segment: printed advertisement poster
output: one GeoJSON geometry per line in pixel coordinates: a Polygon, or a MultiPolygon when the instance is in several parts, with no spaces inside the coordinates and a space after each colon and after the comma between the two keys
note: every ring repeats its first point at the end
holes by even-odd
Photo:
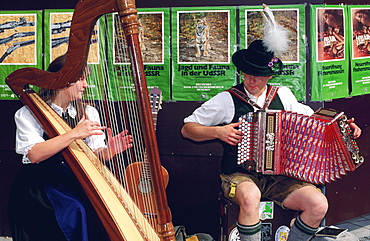
{"type": "MultiPolygon", "coordinates": [[[[44,10],[44,68],[46,70],[51,62],[58,57],[67,53],[71,26],[73,14],[73,10],[65,9],[60,9],[56,10],[44,10]]],[[[91,68],[92,72],[87,78],[89,85],[85,92],[85,98],[97,100],[102,99],[101,92],[98,87],[102,77],[96,70],[97,66],[100,62],[101,46],[102,41],[98,41],[105,38],[102,38],[100,29],[101,23],[105,19],[101,20],[99,19],[95,25],[91,35],[91,39],[89,44],[88,63],[91,68]]],[[[87,25],[82,27],[88,28],[87,25]]],[[[84,44],[82,41],[80,44],[84,44]]]]}
{"type": "Polygon", "coordinates": [[[236,40],[236,7],[190,7],[188,8],[172,8],[172,99],[178,101],[204,101],[209,99],[218,93],[233,86],[236,82],[236,70],[231,61],[231,56],[235,52],[236,40]]]}
{"type": "Polygon", "coordinates": [[[347,38],[353,40],[350,44],[351,78],[351,85],[352,89],[351,94],[353,96],[366,94],[370,94],[370,6],[366,5],[349,5],[348,7],[349,25],[352,31],[348,31],[348,35],[347,38]]]}
{"type": "MultiPolygon", "coordinates": [[[[279,56],[275,56],[281,59],[284,65],[281,72],[269,81],[270,84],[278,86],[286,86],[290,88],[298,100],[302,101],[306,100],[306,69],[305,18],[305,9],[306,5],[302,4],[303,5],[268,5],[274,15],[275,21],[282,26],[288,31],[289,45],[289,50],[279,56]]],[[[265,21],[262,13],[263,9],[262,5],[260,6],[244,6],[240,7],[240,48],[243,49],[248,48],[249,44],[255,40],[264,38],[264,31],[265,21]]]]}
{"type": "Polygon", "coordinates": [[[349,54],[347,39],[344,33],[347,32],[347,14],[344,6],[316,5],[311,5],[310,12],[311,23],[310,27],[311,45],[311,101],[319,101],[330,100],[349,96],[349,62],[348,58],[349,54]]]}
{"type": "Polygon", "coordinates": [[[48,65],[56,58],[66,53],[68,48],[70,30],[72,19],[73,14],[73,10],[44,10],[44,33],[45,37],[44,39],[45,43],[44,48],[44,64],[46,70],[48,65]]]}
{"type": "MultiPolygon", "coordinates": [[[[139,33],[139,41],[146,79],[148,89],[149,93],[154,88],[160,89],[161,100],[170,100],[170,73],[171,69],[170,52],[170,10],[167,8],[153,8],[149,9],[138,9],[139,33]]],[[[130,59],[127,53],[127,47],[126,40],[120,25],[120,21],[117,14],[113,14],[112,24],[112,30],[113,36],[107,33],[108,39],[108,45],[112,46],[109,52],[109,62],[112,61],[113,71],[119,78],[111,76],[114,83],[110,83],[111,100],[128,100],[135,98],[134,85],[132,79],[132,72],[130,64],[130,59]]]]}
{"type": "MultiPolygon", "coordinates": [[[[44,29],[45,37],[44,54],[45,68],[56,58],[66,53],[68,48],[70,31],[73,14],[73,10],[44,10],[44,29]]],[[[91,36],[88,63],[91,64],[99,64],[99,44],[100,42],[98,37],[99,31],[99,19],[95,26],[91,36]]]]}
{"type": "Polygon", "coordinates": [[[5,80],[7,76],[16,70],[25,67],[31,67],[42,68],[42,11],[0,11],[0,88],[0,100],[16,100],[18,98],[9,87],[6,83],[5,80]]]}

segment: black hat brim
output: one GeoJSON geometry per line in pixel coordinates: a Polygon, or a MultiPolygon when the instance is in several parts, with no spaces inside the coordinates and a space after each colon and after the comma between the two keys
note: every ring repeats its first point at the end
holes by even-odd
{"type": "MultiPolygon", "coordinates": [[[[244,49],[238,51],[234,53],[232,57],[232,61],[239,71],[255,76],[270,76],[278,74],[278,73],[282,68],[283,64],[281,60],[277,58],[278,62],[274,63],[278,65],[277,71],[272,68],[268,66],[258,66],[247,60],[247,58],[253,58],[253,56],[249,56],[252,55],[248,49],[244,49]]],[[[254,56],[254,57],[258,57],[259,56],[254,56]]]]}

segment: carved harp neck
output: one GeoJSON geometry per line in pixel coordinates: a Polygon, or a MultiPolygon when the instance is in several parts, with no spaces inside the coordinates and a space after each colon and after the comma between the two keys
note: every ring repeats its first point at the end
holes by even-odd
{"type": "MultiPolygon", "coordinates": [[[[21,95],[24,89],[27,88],[27,85],[31,84],[48,89],[59,89],[64,88],[77,81],[80,77],[86,64],[93,27],[99,17],[105,14],[113,12],[124,12],[127,19],[134,19],[135,17],[126,14],[135,14],[134,7],[135,7],[134,2],[130,0],[120,4],[118,4],[116,0],[87,0],[85,1],[79,1],[75,9],[70,30],[69,42],[68,49],[64,66],[60,71],[53,73],[30,67],[28,68],[23,68],[14,72],[7,77],[6,81],[8,84],[17,95],[21,95]],[[119,6],[129,6],[129,9],[119,11],[119,6]]],[[[134,34],[135,25],[133,22],[126,20],[126,21],[131,23],[126,25],[127,33],[134,34]]]]}

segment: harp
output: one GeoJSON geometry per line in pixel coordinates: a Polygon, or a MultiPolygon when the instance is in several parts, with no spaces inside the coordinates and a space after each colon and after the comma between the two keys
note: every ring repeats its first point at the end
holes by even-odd
{"type": "Polygon", "coordinates": [[[81,140],[77,140],[61,152],[78,179],[91,201],[111,240],[135,241],[140,240],[175,240],[173,225],[171,221],[171,216],[164,187],[158,148],[154,129],[148,92],[146,82],[138,37],[138,27],[137,12],[134,0],[87,0],[77,2],[71,25],[69,43],[65,64],[59,72],[53,73],[34,68],[23,68],[15,71],[7,77],[6,82],[10,87],[28,107],[41,124],[49,137],[60,135],[70,130],[69,126],[29,87],[33,85],[49,89],[59,89],[67,87],[78,80],[86,65],[92,30],[98,18],[103,15],[114,12],[118,12],[127,45],[136,97],[135,102],[140,120],[137,124],[140,129],[141,137],[134,137],[142,140],[144,148],[136,156],[143,155],[149,166],[152,189],[155,199],[154,203],[156,210],[156,221],[154,226],[150,221],[141,211],[125,189],[123,181],[115,175],[113,171],[102,164],[89,147],[81,140]]]}

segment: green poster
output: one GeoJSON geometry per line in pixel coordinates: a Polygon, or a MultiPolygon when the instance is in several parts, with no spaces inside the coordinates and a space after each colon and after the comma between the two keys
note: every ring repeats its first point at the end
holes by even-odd
{"type": "MultiPolygon", "coordinates": [[[[170,100],[170,49],[170,10],[167,8],[153,8],[149,9],[138,9],[138,20],[140,25],[139,30],[139,41],[146,79],[147,86],[149,91],[155,87],[160,88],[162,100],[170,100]]],[[[107,33],[108,46],[109,52],[108,62],[112,69],[112,73],[117,73],[118,77],[110,75],[111,80],[109,82],[111,97],[112,100],[129,100],[135,97],[133,82],[131,77],[132,73],[129,56],[125,54],[127,48],[125,39],[120,28],[120,21],[117,14],[113,14],[111,23],[112,29],[111,33],[107,33]]]]}
{"type": "Polygon", "coordinates": [[[347,30],[346,12],[344,6],[318,5],[311,5],[310,10],[310,15],[311,21],[310,30],[311,80],[311,101],[320,101],[348,97],[349,93],[349,62],[348,39],[344,34],[347,30]]]}
{"type": "Polygon", "coordinates": [[[366,5],[349,5],[347,7],[348,11],[350,31],[347,31],[348,35],[346,37],[353,40],[349,44],[350,48],[351,78],[351,82],[352,88],[351,95],[353,96],[366,94],[370,94],[370,6],[366,5]]]}
{"type": "Polygon", "coordinates": [[[18,98],[5,82],[7,76],[16,70],[25,67],[31,67],[42,68],[42,11],[0,11],[0,89],[0,100],[13,100],[18,98]]]}
{"type": "MultiPolygon", "coordinates": [[[[70,31],[74,9],[59,9],[57,10],[44,10],[44,66],[45,70],[54,59],[66,53],[68,48],[70,31]]],[[[104,53],[102,45],[104,46],[105,42],[99,40],[104,40],[103,30],[105,25],[105,17],[98,20],[94,27],[91,37],[88,58],[88,63],[92,70],[92,74],[88,78],[89,87],[85,93],[85,99],[102,100],[102,92],[99,90],[102,86],[103,75],[100,69],[99,65],[103,56],[102,53],[104,53]]]]}
{"type": "MultiPolygon", "coordinates": [[[[288,51],[277,57],[283,61],[283,69],[279,74],[269,81],[272,85],[289,87],[295,95],[298,100],[304,101],[306,98],[306,57],[305,12],[306,5],[302,4],[303,5],[268,5],[275,17],[275,21],[289,32],[288,36],[290,41],[288,51]]],[[[240,7],[240,48],[243,49],[248,48],[250,43],[257,39],[262,39],[264,36],[264,25],[265,21],[262,13],[263,7],[262,6],[244,6],[240,7]]]]}
{"type": "Polygon", "coordinates": [[[169,101],[171,97],[170,96],[171,79],[170,75],[171,71],[170,46],[170,8],[149,8],[151,9],[138,8],[138,14],[139,22],[141,26],[139,38],[140,40],[144,65],[145,74],[147,82],[147,86],[149,90],[155,87],[159,88],[162,93],[162,100],[169,101]]]}
{"type": "Polygon", "coordinates": [[[236,70],[231,61],[231,55],[235,52],[236,38],[236,7],[190,7],[188,8],[172,8],[172,99],[178,101],[204,101],[209,99],[218,93],[233,86],[236,82],[236,70]]]}
{"type": "Polygon", "coordinates": [[[44,10],[44,62],[44,66],[45,70],[54,59],[66,53],[67,52],[69,36],[72,19],[73,14],[73,10],[61,9],[56,10],[44,10]]]}
{"type": "MultiPolygon", "coordinates": [[[[43,47],[44,55],[44,66],[47,70],[47,66],[56,58],[66,53],[68,48],[70,31],[72,20],[74,10],[68,9],[60,9],[56,10],[44,10],[44,49],[43,47]]],[[[92,65],[99,64],[100,60],[99,52],[100,52],[102,41],[99,39],[105,39],[101,36],[101,26],[104,26],[105,24],[99,21],[104,21],[104,17],[102,17],[101,20],[99,19],[95,25],[91,36],[88,59],[88,64],[92,65]]]]}

